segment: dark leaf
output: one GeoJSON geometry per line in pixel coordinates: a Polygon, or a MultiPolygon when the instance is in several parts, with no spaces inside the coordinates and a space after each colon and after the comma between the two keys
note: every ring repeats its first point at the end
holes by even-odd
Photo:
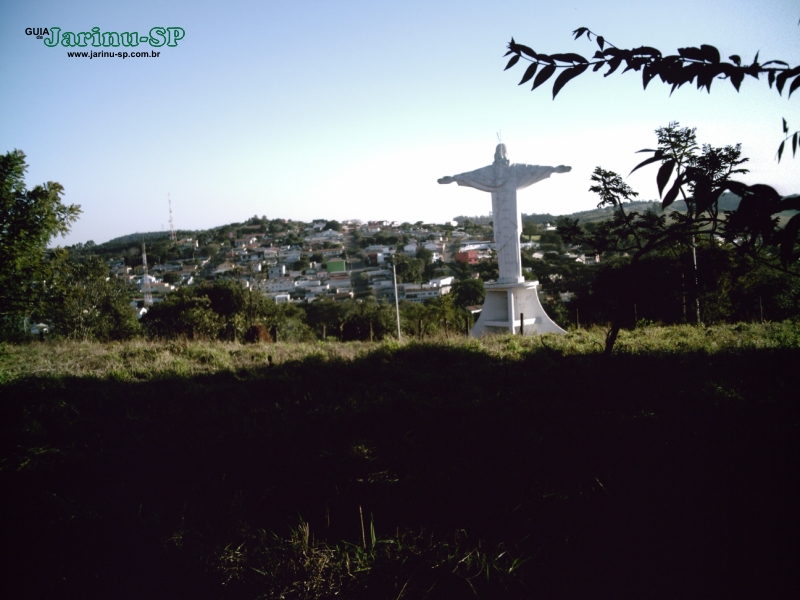
{"type": "Polygon", "coordinates": [[[509,50],[502,56],[507,56],[511,54],[513,54],[516,52],[513,50],[509,50]]]}
{"type": "Polygon", "coordinates": [[[788,77],[789,76],[787,71],[783,71],[777,75],[776,80],[776,87],[781,95],[782,91],[788,77]]]}
{"type": "Polygon", "coordinates": [[[778,153],[777,151],[777,156],[778,162],[780,162],[784,148],[785,143],[785,139],[779,146],[778,153]]]}
{"type": "Polygon", "coordinates": [[[792,83],[789,89],[788,97],[790,98],[793,91],[795,91],[799,86],[800,88],[800,76],[796,76],[792,82],[792,83]]]}
{"type": "Polygon", "coordinates": [[[717,203],[721,194],[725,190],[722,187],[715,190],[710,190],[710,179],[709,182],[709,192],[702,196],[695,191],[695,200],[697,213],[699,214],[707,210],[717,203]]]}
{"type": "Polygon", "coordinates": [[[555,65],[550,64],[545,67],[536,75],[532,89],[532,90],[537,88],[553,75],[556,69],[555,65]]]}
{"type": "Polygon", "coordinates": [[[584,72],[588,68],[588,63],[567,69],[559,75],[554,84],[553,89],[553,100],[561,89],[568,81],[584,72]]]}
{"type": "Polygon", "coordinates": [[[667,193],[662,202],[662,210],[663,210],[673,203],[677,197],[678,193],[680,192],[680,188],[683,182],[683,177],[679,176],[674,183],[672,187],[667,193]]]}
{"type": "Polygon", "coordinates": [[[734,181],[729,181],[724,183],[721,189],[727,189],[739,196],[743,198],[747,194],[748,186],[740,182],[734,181]]]}
{"type": "Polygon", "coordinates": [[[595,72],[597,71],[605,65],[605,62],[599,62],[595,64],[592,70],[595,72]]]}
{"type": "Polygon", "coordinates": [[[596,40],[598,44],[600,49],[603,50],[605,41],[603,36],[598,36],[596,40]]]}
{"type": "Polygon", "coordinates": [[[536,59],[537,55],[534,50],[527,46],[519,44],[517,44],[517,47],[518,51],[528,56],[528,57],[536,59]]]}
{"type": "Polygon", "coordinates": [[[648,84],[658,73],[657,68],[658,70],[657,64],[653,63],[647,63],[644,67],[642,74],[643,80],[643,87],[645,90],[648,84]]]}
{"type": "Polygon", "coordinates": [[[753,62],[754,65],[756,65],[758,64],[758,60],[760,52],[761,51],[758,51],[755,56],[753,62]]]}
{"type": "Polygon", "coordinates": [[[507,65],[504,70],[507,70],[512,67],[518,62],[520,58],[520,57],[519,53],[510,59],[507,65]]]}
{"type": "Polygon", "coordinates": [[[758,65],[751,65],[746,67],[743,67],[746,74],[758,80],[763,69],[758,65]]]}
{"type": "Polygon", "coordinates": [[[703,44],[700,49],[703,53],[704,60],[716,64],[720,62],[720,55],[718,49],[712,46],[703,44]]]}
{"type": "Polygon", "coordinates": [[[518,85],[520,85],[528,81],[532,78],[536,71],[538,67],[538,63],[531,63],[527,68],[521,80],[518,85]]]}
{"type": "Polygon", "coordinates": [[[658,149],[652,157],[647,159],[636,166],[629,174],[629,176],[634,172],[640,168],[649,164],[663,160],[663,153],[658,149]]]}
{"type": "Polygon", "coordinates": [[[796,131],[793,135],[792,140],[792,150],[793,158],[795,157],[797,148],[798,138],[798,133],[800,133],[796,131]]]}
{"type": "Polygon", "coordinates": [[[627,61],[627,65],[623,72],[624,73],[630,70],[634,70],[638,71],[645,62],[642,58],[629,58],[627,61]]]}
{"type": "Polygon", "coordinates": [[[694,195],[696,215],[698,215],[709,208],[713,203],[711,180],[709,176],[704,174],[700,174],[694,178],[694,195]]]}
{"type": "Polygon", "coordinates": [[[737,66],[741,65],[741,60],[740,56],[736,55],[731,55],[730,57],[729,55],[729,60],[733,61],[737,66]]]}
{"type": "Polygon", "coordinates": [[[781,198],[777,191],[770,186],[763,184],[754,184],[748,187],[748,191],[761,201],[766,202],[775,203],[776,205],[780,202],[781,198]]]}
{"type": "Polygon", "coordinates": [[[705,87],[710,94],[711,85],[715,77],[723,73],[723,69],[721,65],[709,65],[705,66],[701,66],[701,69],[698,75],[698,79],[697,83],[698,89],[705,87]]]}
{"type": "Polygon", "coordinates": [[[580,27],[572,32],[574,36],[574,40],[576,40],[589,30],[585,27],[580,27]]]}
{"type": "Polygon", "coordinates": [[[610,59],[608,63],[610,69],[603,76],[606,77],[613,73],[621,65],[622,59],[618,57],[610,59]]]}
{"type": "Polygon", "coordinates": [[[771,60],[766,62],[761,66],[766,66],[772,64],[779,64],[785,66],[790,66],[786,62],[779,60],[771,60]]]}
{"type": "Polygon", "coordinates": [[[643,149],[635,152],[636,153],[655,152],[659,152],[658,150],[650,149],[643,149]]]}
{"type": "Polygon", "coordinates": [[[744,74],[742,71],[737,70],[730,75],[730,79],[732,84],[738,92],[740,90],[740,86],[743,80],[744,74]]]}
{"type": "Polygon", "coordinates": [[[587,63],[588,61],[582,56],[575,53],[562,53],[551,55],[551,59],[563,62],[570,62],[587,63]]]}
{"type": "Polygon", "coordinates": [[[781,261],[784,267],[788,267],[792,261],[794,254],[794,247],[797,241],[798,233],[800,230],[800,214],[796,214],[790,219],[783,231],[783,239],[780,246],[780,251],[781,261]]]}
{"type": "Polygon", "coordinates": [[[663,55],[658,49],[651,47],[644,46],[633,49],[631,52],[633,55],[640,56],[648,56],[654,58],[659,58],[663,55]]]}
{"type": "Polygon", "coordinates": [[[788,134],[788,125],[785,119],[786,118],[782,118],[782,124],[783,132],[784,134],[788,134]]]}
{"type": "Polygon", "coordinates": [[[657,184],[659,192],[659,196],[661,197],[664,189],[668,181],[671,176],[676,163],[675,159],[672,159],[665,162],[660,168],[657,174],[657,184]]]}
{"type": "Polygon", "coordinates": [[[795,211],[800,211],[800,196],[794,195],[789,197],[784,198],[779,202],[777,212],[781,212],[790,210],[795,211]]]}
{"type": "Polygon", "coordinates": [[[768,73],[768,84],[771,89],[775,81],[775,71],[773,70],[769,70],[768,73]]]}
{"type": "Polygon", "coordinates": [[[601,52],[597,50],[593,56],[594,59],[601,59],[601,60],[605,59],[605,57],[604,53],[601,52]]]}
{"type": "Polygon", "coordinates": [[[698,48],[694,47],[689,47],[687,48],[679,48],[678,51],[680,56],[686,59],[700,61],[704,61],[704,54],[702,50],[698,48]]]}

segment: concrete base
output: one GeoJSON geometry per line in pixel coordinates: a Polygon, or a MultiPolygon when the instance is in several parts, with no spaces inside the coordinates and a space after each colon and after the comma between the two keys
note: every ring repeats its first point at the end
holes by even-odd
{"type": "Polygon", "coordinates": [[[530,335],[548,333],[558,333],[562,334],[567,333],[548,317],[541,304],[537,293],[538,281],[506,284],[486,284],[486,295],[481,314],[478,321],[470,331],[470,336],[477,337],[489,334],[520,334],[521,330],[524,335],[530,335]],[[520,320],[520,315],[524,315],[524,327],[520,320]]]}

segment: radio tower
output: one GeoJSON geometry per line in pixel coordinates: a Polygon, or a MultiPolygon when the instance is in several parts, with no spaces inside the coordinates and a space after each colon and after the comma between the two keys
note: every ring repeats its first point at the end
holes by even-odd
{"type": "Polygon", "coordinates": [[[176,240],[176,234],[174,226],[172,211],[171,204],[171,199],[168,191],[169,212],[170,218],[169,217],[170,229],[170,240],[174,243],[176,240]]]}
{"type": "Polygon", "coordinates": [[[143,275],[142,280],[142,289],[144,296],[144,307],[151,307],[153,303],[151,288],[148,274],[146,252],[145,242],[143,240],[142,245],[143,275]]]}

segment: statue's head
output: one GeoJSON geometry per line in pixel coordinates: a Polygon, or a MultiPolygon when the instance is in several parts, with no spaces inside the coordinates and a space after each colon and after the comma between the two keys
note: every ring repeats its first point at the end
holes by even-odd
{"type": "Polygon", "coordinates": [[[494,164],[501,164],[507,166],[509,165],[509,160],[507,157],[507,153],[505,144],[501,143],[497,145],[494,157],[494,164]]]}

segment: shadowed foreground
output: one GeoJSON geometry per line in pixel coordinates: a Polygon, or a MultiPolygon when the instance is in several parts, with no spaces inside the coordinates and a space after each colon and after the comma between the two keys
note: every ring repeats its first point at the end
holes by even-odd
{"type": "MultiPolygon", "coordinates": [[[[320,598],[409,598],[796,597],[798,593],[798,402],[800,351],[795,347],[727,350],[716,353],[681,351],[623,354],[573,353],[508,338],[502,352],[474,343],[377,347],[346,359],[318,353],[301,360],[263,361],[266,350],[252,351],[251,366],[206,373],[165,372],[137,378],[119,367],[103,376],[17,375],[0,388],[3,596],[9,598],[320,598]]],[[[200,350],[172,345],[171,354],[200,350]]]]}

